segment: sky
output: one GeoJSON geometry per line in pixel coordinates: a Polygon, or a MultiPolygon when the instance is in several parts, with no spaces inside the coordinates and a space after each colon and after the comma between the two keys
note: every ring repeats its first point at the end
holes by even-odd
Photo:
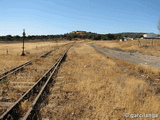
{"type": "Polygon", "coordinates": [[[0,0],[0,36],[5,35],[22,35],[23,29],[25,29],[27,35],[40,35],[63,34],[68,33],[72,31],[84,31],[97,33],[102,34],[114,33],[129,32],[143,32],[148,33],[152,32],[154,33],[158,33],[157,25],[160,18],[160,0],[0,0]]]}

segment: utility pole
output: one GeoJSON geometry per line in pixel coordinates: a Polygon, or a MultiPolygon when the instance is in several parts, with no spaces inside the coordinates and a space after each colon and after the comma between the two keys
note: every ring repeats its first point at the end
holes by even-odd
{"type": "Polygon", "coordinates": [[[159,31],[159,35],[160,33],[160,19],[159,19],[157,27],[159,31]]]}
{"type": "Polygon", "coordinates": [[[23,35],[22,33],[23,37],[23,41],[22,52],[21,56],[25,56],[24,49],[24,41],[26,33],[25,34],[25,29],[23,29],[23,35]]]}

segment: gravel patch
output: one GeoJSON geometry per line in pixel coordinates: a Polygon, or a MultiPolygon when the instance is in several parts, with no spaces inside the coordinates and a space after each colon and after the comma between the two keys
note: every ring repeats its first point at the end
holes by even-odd
{"type": "Polygon", "coordinates": [[[141,65],[148,65],[148,66],[160,69],[160,56],[156,56],[144,55],[138,52],[133,53],[120,51],[112,50],[113,49],[102,48],[96,45],[92,44],[89,45],[98,50],[106,55],[114,57],[117,59],[118,59],[129,62],[141,65]]]}

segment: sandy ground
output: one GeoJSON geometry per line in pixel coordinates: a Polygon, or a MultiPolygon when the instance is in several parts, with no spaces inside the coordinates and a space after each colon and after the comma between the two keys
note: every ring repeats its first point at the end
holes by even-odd
{"type": "Polygon", "coordinates": [[[137,52],[133,53],[126,52],[113,50],[112,49],[102,48],[93,44],[89,44],[93,47],[101,52],[105,54],[116,58],[122,60],[137,64],[142,65],[148,65],[148,66],[160,69],[160,57],[158,56],[143,55],[143,54],[137,52]]]}

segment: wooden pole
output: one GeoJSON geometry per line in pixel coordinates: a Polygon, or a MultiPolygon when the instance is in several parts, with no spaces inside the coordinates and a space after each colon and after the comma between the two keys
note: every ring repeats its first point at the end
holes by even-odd
{"type": "Polygon", "coordinates": [[[25,56],[24,49],[24,45],[25,33],[25,29],[23,29],[23,41],[22,52],[21,56],[25,56]]]}
{"type": "Polygon", "coordinates": [[[142,46],[141,45],[139,38],[138,41],[138,47],[142,46]]]}

